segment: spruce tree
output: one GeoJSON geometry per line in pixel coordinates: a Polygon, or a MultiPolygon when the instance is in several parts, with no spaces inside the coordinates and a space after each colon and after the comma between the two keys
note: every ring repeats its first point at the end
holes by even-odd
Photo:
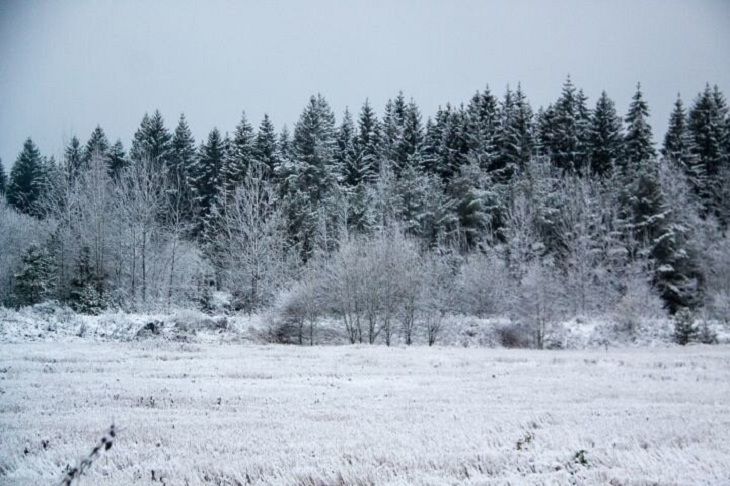
{"type": "Polygon", "coordinates": [[[0,161],[0,197],[2,197],[4,203],[4,198],[6,190],[7,184],[7,175],[6,175],[4,167],[3,166],[1,158],[0,161]]]}
{"type": "Polygon", "coordinates": [[[122,172],[128,165],[128,163],[123,145],[120,139],[117,140],[110,148],[107,154],[107,169],[110,176],[114,180],[118,180],[122,172]]]}
{"type": "Polygon", "coordinates": [[[352,165],[345,167],[344,180],[345,184],[351,187],[359,186],[364,183],[370,183],[374,181],[378,172],[381,154],[380,137],[380,128],[377,116],[366,99],[361,110],[358,120],[357,132],[354,140],[355,152],[355,157],[351,162],[352,165]]]}
{"type": "Polygon", "coordinates": [[[235,129],[232,140],[230,142],[230,148],[227,159],[222,172],[223,185],[226,191],[231,194],[244,180],[251,171],[255,163],[255,135],[253,127],[248,121],[245,112],[242,112],[241,120],[235,129]]]}
{"type": "Polygon", "coordinates": [[[550,133],[544,139],[546,151],[556,166],[565,171],[582,171],[587,159],[587,145],[589,117],[589,112],[586,106],[586,99],[582,91],[577,91],[569,76],[563,86],[561,96],[554,105],[550,114],[551,118],[549,126],[550,133]]]}
{"type": "Polygon", "coordinates": [[[621,120],[616,111],[614,102],[608,96],[604,90],[597,102],[592,115],[587,137],[588,141],[588,154],[591,172],[598,176],[605,176],[610,173],[620,156],[622,147],[621,120]]]}
{"type": "Polygon", "coordinates": [[[696,159],[696,168],[695,173],[702,179],[698,186],[698,192],[703,202],[704,212],[719,218],[722,226],[727,224],[724,215],[728,212],[722,207],[728,204],[722,197],[722,175],[728,164],[728,155],[725,149],[726,143],[726,126],[727,108],[724,98],[717,88],[711,89],[708,84],[702,93],[697,97],[688,115],[688,126],[692,141],[691,153],[696,159]]]}
{"type": "Polygon", "coordinates": [[[69,144],[64,151],[64,162],[67,176],[72,180],[76,179],[80,175],[85,164],[85,152],[81,147],[79,139],[75,136],[73,136],[69,144]]]}
{"type": "Polygon", "coordinates": [[[467,141],[469,149],[469,158],[477,162],[482,169],[491,169],[497,155],[497,134],[500,124],[500,119],[497,99],[492,95],[488,85],[483,92],[477,91],[468,104],[466,111],[468,134],[467,141]]]}
{"type": "Polygon", "coordinates": [[[24,254],[22,258],[20,270],[14,275],[13,298],[14,304],[19,307],[33,305],[40,303],[50,296],[53,291],[53,275],[52,260],[45,248],[37,245],[31,245],[24,254]]]}
{"type": "Polygon", "coordinates": [[[502,182],[510,181],[515,172],[523,168],[532,155],[534,147],[534,141],[532,133],[533,117],[532,110],[519,84],[517,89],[514,93],[508,88],[500,107],[500,123],[497,133],[497,146],[498,152],[494,164],[488,169],[495,181],[502,182]]]}
{"type": "Polygon", "coordinates": [[[84,149],[83,160],[85,167],[88,167],[92,156],[97,155],[103,158],[105,158],[109,149],[109,143],[103,130],[98,124],[97,126],[93,131],[84,149]]]}
{"type": "Polygon", "coordinates": [[[648,105],[644,99],[641,90],[640,84],[637,84],[637,88],[630,104],[628,113],[625,119],[626,125],[626,133],[624,138],[623,151],[619,164],[623,172],[628,174],[635,170],[647,161],[652,159],[657,155],[653,145],[652,134],[652,129],[648,122],[649,112],[648,105]]]}
{"type": "Polygon", "coordinates": [[[396,159],[399,165],[399,169],[398,176],[405,167],[410,166],[418,167],[421,163],[421,153],[423,142],[423,135],[422,118],[419,109],[414,100],[411,99],[405,108],[403,123],[400,137],[396,146],[396,159]]]}
{"type": "Polygon", "coordinates": [[[344,113],[342,121],[336,133],[337,144],[334,156],[336,176],[340,181],[347,183],[347,179],[352,179],[354,174],[347,174],[351,169],[357,165],[357,155],[355,145],[355,130],[354,123],[348,109],[346,109],[344,113]]]}
{"type": "Polygon", "coordinates": [[[184,114],[181,114],[172,138],[171,143],[169,162],[169,177],[174,190],[180,191],[185,205],[188,206],[192,203],[191,199],[192,195],[192,180],[197,156],[194,138],[185,118],[184,114]]]}
{"type": "Polygon", "coordinates": [[[100,284],[97,280],[91,261],[91,253],[88,246],[82,246],[73,276],[70,283],[69,296],[68,300],[69,304],[74,311],[84,314],[97,314],[104,309],[105,305],[102,297],[99,291],[100,284]]]}
{"type": "Polygon", "coordinates": [[[258,164],[261,168],[265,177],[271,178],[277,173],[279,164],[277,140],[276,130],[268,115],[269,114],[265,114],[259,126],[254,145],[254,156],[258,164]]]}
{"type": "Polygon", "coordinates": [[[42,158],[38,149],[32,140],[28,137],[11,171],[6,191],[6,197],[9,204],[20,212],[35,216],[39,214],[36,204],[41,195],[44,184],[44,170],[42,158]]]}
{"type": "Polygon", "coordinates": [[[215,206],[222,188],[222,171],[225,155],[225,142],[218,129],[214,128],[210,133],[205,144],[201,145],[196,163],[192,172],[191,177],[193,192],[198,211],[195,223],[194,233],[198,238],[202,236],[208,222],[213,216],[215,206]]]}
{"type": "Polygon", "coordinates": [[[167,166],[171,152],[171,136],[164,124],[164,120],[158,109],[152,116],[145,114],[137,131],[135,132],[130,153],[130,159],[137,164],[149,159],[157,168],[161,170],[167,166]]]}

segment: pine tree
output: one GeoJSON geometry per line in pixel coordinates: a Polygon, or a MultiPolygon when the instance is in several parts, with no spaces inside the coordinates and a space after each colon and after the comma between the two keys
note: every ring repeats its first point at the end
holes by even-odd
{"type": "Polygon", "coordinates": [[[13,299],[16,306],[26,306],[38,304],[52,294],[53,288],[53,275],[52,260],[45,248],[35,245],[31,245],[22,257],[20,271],[14,275],[13,299]]]}
{"type": "Polygon", "coordinates": [[[694,174],[701,179],[698,185],[698,192],[703,202],[705,214],[710,214],[719,218],[721,225],[727,224],[724,216],[727,212],[722,208],[729,203],[722,200],[722,172],[728,165],[728,155],[725,149],[727,108],[724,98],[717,88],[713,90],[707,85],[702,93],[697,98],[688,114],[688,126],[692,141],[691,153],[696,159],[694,174]]]}
{"type": "Polygon", "coordinates": [[[608,96],[604,90],[597,102],[596,107],[591,117],[591,122],[588,131],[588,154],[592,174],[600,176],[605,176],[609,174],[621,155],[622,133],[621,120],[616,111],[614,102],[608,96]]]}
{"type": "Polygon", "coordinates": [[[170,175],[176,182],[178,186],[185,187],[189,184],[191,176],[191,172],[195,163],[196,155],[195,141],[184,114],[181,114],[176,128],[173,135],[171,142],[169,162],[170,175]]]}
{"type": "Polygon", "coordinates": [[[107,169],[110,176],[114,180],[118,180],[123,170],[128,166],[128,162],[126,158],[126,154],[121,140],[118,139],[110,148],[107,154],[107,169]]]}
{"type": "Polygon", "coordinates": [[[364,183],[372,183],[377,176],[381,154],[380,139],[380,128],[377,116],[366,99],[361,110],[358,121],[357,133],[354,140],[355,152],[355,157],[351,162],[350,166],[345,167],[344,178],[345,184],[351,187],[359,186],[364,183]]]}
{"type": "Polygon", "coordinates": [[[81,147],[79,139],[75,136],[73,136],[69,144],[66,148],[64,154],[64,161],[67,176],[72,180],[76,179],[81,174],[83,166],[85,165],[85,154],[81,147]]]}
{"type": "Polygon", "coordinates": [[[134,136],[130,153],[130,159],[135,163],[140,163],[147,159],[153,162],[156,167],[161,170],[167,166],[171,151],[171,135],[164,125],[164,120],[158,109],[156,110],[151,118],[148,114],[145,114],[140,125],[134,136]]]}
{"type": "Polygon", "coordinates": [[[104,309],[105,305],[102,297],[99,291],[100,284],[97,280],[91,261],[91,253],[88,246],[82,246],[73,277],[70,282],[69,299],[68,297],[69,304],[74,311],[84,314],[97,314],[104,309]]]}
{"type": "Polygon", "coordinates": [[[624,138],[623,154],[619,162],[620,167],[624,173],[630,173],[649,160],[653,159],[657,155],[653,145],[651,126],[648,123],[649,109],[641,91],[640,84],[637,84],[637,89],[632,99],[626,119],[626,134],[624,138]]]}
{"type": "Polygon", "coordinates": [[[346,109],[344,113],[342,121],[336,133],[337,144],[334,156],[336,171],[336,176],[340,181],[347,182],[347,179],[351,179],[356,174],[348,174],[349,170],[356,166],[357,155],[355,145],[355,130],[354,123],[348,109],[346,109]]]}
{"type": "Polygon", "coordinates": [[[39,214],[36,204],[42,193],[44,182],[43,160],[38,149],[32,140],[28,137],[11,171],[6,191],[6,197],[9,204],[22,213],[38,216],[39,214]]]}
{"type": "Polygon", "coordinates": [[[321,224],[324,220],[320,215],[331,191],[337,188],[336,166],[335,155],[337,145],[334,114],[326,101],[321,95],[311,97],[296,125],[291,146],[292,168],[287,185],[289,192],[286,196],[290,235],[293,243],[299,247],[302,257],[306,260],[313,254],[317,245],[317,240],[328,240],[329,232],[335,228],[327,228],[323,232],[321,224]]]}
{"type": "Polygon", "coordinates": [[[103,130],[98,124],[97,126],[93,131],[84,149],[83,156],[83,160],[85,167],[88,167],[92,156],[97,155],[103,158],[105,158],[109,149],[109,143],[103,130]]]}
{"type": "Polygon", "coordinates": [[[7,178],[4,167],[3,168],[2,160],[0,160],[0,195],[4,201],[4,199],[7,185],[7,178]]]}
{"type": "Polygon", "coordinates": [[[500,108],[500,123],[497,135],[497,142],[498,152],[495,165],[490,168],[490,173],[497,181],[504,182],[510,180],[516,171],[524,168],[527,161],[531,158],[534,147],[534,142],[532,132],[533,117],[532,110],[519,84],[517,89],[514,93],[508,88],[500,108]]]}
{"type": "Polygon", "coordinates": [[[477,92],[470,101],[466,110],[469,157],[477,162],[482,169],[488,169],[492,167],[497,156],[497,133],[500,126],[500,117],[497,100],[491,93],[488,86],[483,92],[477,92]]]}
{"type": "Polygon", "coordinates": [[[194,232],[196,236],[201,237],[209,220],[213,217],[215,206],[222,188],[222,171],[225,155],[225,143],[218,129],[214,128],[210,133],[206,143],[202,144],[199,150],[199,155],[191,175],[192,184],[194,197],[198,208],[198,214],[196,219],[194,232]]]}
{"type": "Polygon", "coordinates": [[[414,100],[411,99],[405,108],[403,123],[401,133],[396,146],[396,161],[398,161],[399,170],[397,176],[405,167],[412,166],[417,167],[421,165],[421,153],[423,142],[423,135],[422,118],[420,112],[414,100]]]}
{"type": "Polygon", "coordinates": [[[230,143],[230,150],[222,174],[224,187],[227,192],[232,194],[236,187],[240,185],[253,168],[255,164],[255,136],[253,127],[248,121],[245,112],[242,112],[241,119],[234,132],[233,138],[230,143]]]}
{"type": "Polygon", "coordinates": [[[276,131],[272,122],[266,113],[259,126],[254,146],[254,156],[257,162],[262,168],[264,176],[268,178],[272,177],[277,173],[279,164],[277,138],[276,131]]]}
{"type": "Polygon", "coordinates": [[[565,171],[582,171],[587,161],[587,143],[589,118],[589,112],[586,106],[586,99],[582,91],[577,92],[569,76],[564,84],[561,96],[553,106],[550,115],[550,123],[546,128],[551,132],[545,136],[543,141],[547,152],[556,166],[565,171]]]}

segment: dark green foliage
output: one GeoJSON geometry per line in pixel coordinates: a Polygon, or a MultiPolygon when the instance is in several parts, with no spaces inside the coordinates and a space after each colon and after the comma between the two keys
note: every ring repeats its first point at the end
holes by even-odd
{"type": "Polygon", "coordinates": [[[107,156],[107,165],[109,174],[114,180],[118,179],[121,173],[128,165],[125,152],[121,140],[117,140],[109,149],[107,156]]]}
{"type": "Polygon", "coordinates": [[[362,109],[358,121],[357,132],[354,139],[355,151],[355,155],[354,159],[350,160],[350,165],[344,167],[344,183],[352,188],[366,183],[370,183],[374,181],[377,175],[379,167],[381,153],[380,140],[380,126],[376,115],[366,99],[362,109]]]}
{"type": "Polygon", "coordinates": [[[147,158],[157,167],[161,169],[167,165],[171,152],[171,135],[164,125],[164,119],[157,109],[151,117],[145,114],[139,127],[134,136],[130,153],[130,159],[135,163],[141,163],[147,158]]]}
{"type": "Polygon", "coordinates": [[[52,259],[44,247],[36,245],[31,245],[22,257],[20,270],[14,275],[13,302],[17,307],[32,305],[40,303],[53,294],[54,274],[53,263],[52,259]]]}
{"type": "Polygon", "coordinates": [[[559,168],[565,171],[582,171],[588,160],[588,145],[590,113],[586,105],[586,98],[582,91],[576,90],[569,76],[563,86],[561,97],[543,115],[541,123],[541,143],[543,152],[550,157],[553,163],[559,168]]]}
{"type": "Polygon", "coordinates": [[[508,89],[500,108],[500,122],[497,133],[497,149],[496,160],[489,168],[490,174],[496,181],[505,182],[509,181],[517,171],[524,169],[525,165],[532,155],[534,144],[532,132],[533,115],[532,110],[519,84],[517,89],[514,93],[508,89]]]}
{"type": "Polygon", "coordinates": [[[244,111],[239,122],[234,132],[233,138],[230,142],[230,149],[225,159],[221,175],[224,189],[230,194],[240,185],[251,171],[255,163],[255,136],[253,127],[248,121],[244,111]]]}
{"type": "Polygon", "coordinates": [[[4,197],[7,185],[7,176],[1,160],[0,161],[0,195],[4,197]]]}
{"type": "Polygon", "coordinates": [[[66,169],[66,173],[71,180],[75,179],[80,175],[85,164],[84,159],[84,153],[81,147],[79,139],[74,135],[65,150],[64,155],[64,162],[66,169]]]}
{"type": "Polygon", "coordinates": [[[104,301],[102,297],[103,283],[97,278],[91,262],[91,253],[88,246],[83,246],[80,252],[73,276],[70,282],[70,289],[68,298],[68,302],[71,308],[77,312],[85,314],[97,314],[102,311],[105,307],[104,301]]]}
{"type": "Polygon", "coordinates": [[[598,176],[606,176],[610,173],[621,155],[622,139],[621,128],[621,120],[617,114],[614,103],[603,90],[591,117],[591,121],[588,133],[588,155],[591,172],[598,176]]]}
{"type": "Polygon", "coordinates": [[[699,335],[699,330],[695,322],[695,318],[692,312],[685,308],[677,312],[674,317],[674,337],[676,344],[685,345],[697,339],[699,335]]]}
{"type": "Polygon", "coordinates": [[[623,155],[618,163],[624,173],[629,173],[634,170],[645,162],[654,158],[656,154],[653,144],[651,127],[648,122],[649,112],[648,104],[644,101],[640,86],[641,85],[637,85],[637,89],[632,99],[626,119],[626,133],[624,139],[624,144],[623,155]]]}
{"type": "Polygon", "coordinates": [[[218,199],[222,184],[222,170],[226,154],[224,141],[219,131],[214,128],[210,133],[206,142],[200,146],[197,162],[193,167],[191,177],[193,193],[198,210],[195,220],[194,235],[202,236],[208,220],[213,217],[215,204],[218,199]]]}
{"type": "Polygon", "coordinates": [[[272,178],[279,171],[280,160],[278,152],[278,148],[276,131],[272,122],[266,113],[259,126],[258,132],[255,139],[254,154],[255,160],[262,170],[263,175],[267,178],[272,178]]]}
{"type": "Polygon", "coordinates": [[[83,151],[83,162],[85,167],[89,166],[91,158],[94,156],[105,158],[109,149],[109,143],[103,130],[98,124],[92,133],[83,151]]]}
{"type": "Polygon", "coordinates": [[[37,204],[44,187],[44,170],[42,158],[38,149],[30,138],[28,138],[11,171],[6,191],[6,196],[8,203],[20,212],[31,215],[38,216],[39,212],[37,204]]]}
{"type": "Polygon", "coordinates": [[[719,218],[722,225],[727,225],[726,215],[729,204],[722,196],[722,188],[724,171],[730,163],[727,148],[727,123],[728,109],[724,98],[717,88],[712,89],[707,85],[704,90],[696,99],[688,115],[688,128],[691,135],[691,154],[696,158],[694,174],[699,181],[697,185],[697,191],[703,202],[705,213],[719,218]]]}

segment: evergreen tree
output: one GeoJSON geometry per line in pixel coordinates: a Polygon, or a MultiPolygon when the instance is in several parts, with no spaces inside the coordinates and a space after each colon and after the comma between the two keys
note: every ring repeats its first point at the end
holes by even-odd
{"type": "Polygon", "coordinates": [[[550,131],[544,138],[545,147],[546,151],[556,166],[565,171],[582,171],[587,159],[589,114],[586,104],[586,99],[581,90],[577,92],[569,76],[564,84],[561,96],[553,106],[550,115],[550,125],[543,127],[550,131]]]}
{"type": "Polygon", "coordinates": [[[174,184],[182,188],[186,188],[190,182],[192,175],[192,171],[196,161],[196,152],[195,141],[184,114],[181,114],[176,128],[173,135],[171,142],[169,162],[170,174],[174,181],[174,184]]]}
{"type": "Polygon", "coordinates": [[[222,174],[223,182],[225,189],[228,193],[232,193],[251,171],[255,163],[255,135],[253,127],[248,121],[245,112],[242,112],[241,119],[234,132],[233,138],[230,143],[230,150],[222,174]]]}
{"type": "Polygon", "coordinates": [[[166,168],[171,152],[171,136],[164,124],[164,120],[158,109],[156,110],[151,118],[148,114],[145,114],[140,125],[134,136],[130,153],[130,159],[135,163],[140,163],[148,158],[159,170],[166,168]]]}
{"type": "Polygon", "coordinates": [[[16,306],[25,306],[38,304],[52,294],[53,288],[53,275],[52,260],[45,248],[35,245],[31,245],[22,257],[20,271],[14,275],[13,299],[16,306]]]}
{"type": "Polygon", "coordinates": [[[397,176],[406,166],[420,166],[421,162],[420,158],[423,141],[423,134],[422,119],[419,108],[411,98],[405,109],[401,135],[398,140],[396,147],[396,159],[399,169],[397,176]]]}
{"type": "Polygon", "coordinates": [[[39,215],[36,203],[41,195],[45,183],[43,161],[38,149],[32,140],[28,137],[11,171],[6,191],[6,196],[8,203],[20,212],[31,215],[39,215]]]}
{"type": "Polygon", "coordinates": [[[215,206],[222,188],[222,171],[225,155],[225,143],[218,129],[214,128],[210,133],[206,143],[202,144],[199,150],[199,155],[191,175],[194,198],[197,204],[198,214],[195,223],[194,234],[199,237],[203,235],[206,226],[214,214],[215,206]]]}
{"type": "Polygon", "coordinates": [[[640,84],[637,84],[637,89],[632,99],[626,119],[626,134],[624,138],[623,155],[620,161],[621,170],[625,173],[630,173],[648,160],[653,159],[656,155],[652,139],[652,131],[651,127],[648,123],[649,109],[641,91],[640,84]]]}
{"type": "Polygon", "coordinates": [[[97,126],[93,131],[84,149],[83,160],[85,167],[88,167],[92,156],[97,155],[103,158],[105,158],[109,149],[109,143],[103,130],[98,124],[97,126]]]}
{"type": "Polygon", "coordinates": [[[351,187],[359,186],[364,183],[370,183],[374,181],[377,176],[381,154],[380,147],[380,128],[377,116],[366,99],[359,116],[357,131],[354,141],[355,153],[355,158],[350,161],[352,165],[345,167],[344,175],[344,183],[351,187]]]}
{"type": "Polygon", "coordinates": [[[273,177],[277,172],[279,164],[277,140],[276,130],[268,115],[266,113],[259,126],[258,132],[256,136],[254,151],[254,155],[257,162],[263,170],[264,176],[268,178],[273,177]]]}
{"type": "Polygon", "coordinates": [[[498,181],[504,182],[510,180],[515,172],[523,168],[532,155],[534,144],[532,133],[532,121],[533,117],[532,110],[519,84],[517,89],[514,93],[508,88],[500,108],[500,123],[497,135],[497,142],[498,152],[495,165],[489,168],[491,175],[498,181]]]}
{"type": "Polygon", "coordinates": [[[349,170],[356,166],[357,155],[355,145],[355,130],[354,123],[348,109],[346,109],[344,113],[342,122],[338,129],[336,134],[337,144],[334,156],[335,162],[336,177],[341,181],[346,182],[347,176],[351,177],[355,174],[348,174],[349,170]]]}
{"type": "Polygon", "coordinates": [[[336,166],[335,156],[337,145],[334,114],[326,101],[321,95],[311,97],[296,125],[291,146],[292,168],[288,184],[289,192],[286,196],[288,206],[287,210],[290,233],[293,243],[299,246],[302,256],[305,260],[313,254],[317,245],[317,239],[330,241],[329,234],[335,228],[328,227],[322,230],[324,205],[329,199],[329,193],[337,187],[336,166]]]}
{"type": "Polygon", "coordinates": [[[105,306],[99,289],[101,284],[97,280],[96,275],[91,262],[91,253],[88,246],[83,246],[81,249],[74,275],[70,282],[69,299],[69,304],[74,311],[84,314],[97,314],[104,309],[105,306]]]}
{"type": "Polygon", "coordinates": [[[122,142],[118,139],[109,149],[107,156],[107,164],[109,176],[117,181],[121,173],[128,165],[128,163],[122,142]]]}
{"type": "Polygon", "coordinates": [[[469,149],[467,139],[467,118],[463,108],[455,109],[448,103],[444,109],[440,108],[437,112],[435,122],[427,126],[427,131],[424,144],[423,165],[427,171],[439,175],[445,183],[452,178],[466,162],[469,149]]]}
{"type": "Polygon", "coordinates": [[[588,131],[588,154],[592,174],[600,176],[605,176],[610,173],[620,156],[622,147],[621,120],[616,111],[614,103],[608,96],[604,90],[597,102],[596,107],[591,117],[591,122],[588,131]]]}
{"type": "Polygon", "coordinates": [[[694,172],[701,179],[698,185],[698,192],[703,202],[705,214],[710,214],[719,217],[721,225],[727,224],[724,215],[728,212],[722,208],[728,205],[728,201],[723,201],[722,194],[722,175],[728,164],[728,154],[726,150],[726,126],[727,108],[724,98],[717,88],[713,90],[707,85],[704,90],[696,99],[689,113],[688,120],[688,126],[692,141],[691,153],[696,159],[696,168],[694,172]]]}
{"type": "Polygon", "coordinates": [[[67,176],[72,180],[76,179],[80,174],[85,164],[85,154],[81,147],[79,139],[75,136],[73,136],[69,144],[66,148],[64,154],[64,160],[67,176]]]}
{"type": "Polygon", "coordinates": [[[4,200],[5,191],[6,193],[7,181],[7,176],[1,160],[0,161],[0,195],[4,200]]]}
{"type": "Polygon", "coordinates": [[[469,157],[477,162],[482,169],[491,169],[497,156],[497,135],[500,124],[500,117],[497,99],[491,93],[488,86],[484,92],[477,92],[470,101],[466,110],[469,157]]]}

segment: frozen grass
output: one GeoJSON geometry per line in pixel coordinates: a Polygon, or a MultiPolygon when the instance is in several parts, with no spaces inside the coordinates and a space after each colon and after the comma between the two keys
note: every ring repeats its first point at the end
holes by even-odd
{"type": "Polygon", "coordinates": [[[89,450],[113,421],[120,428],[113,448],[96,460],[81,480],[85,485],[126,484],[275,484],[279,485],[382,484],[574,484],[639,485],[730,484],[730,348],[726,346],[614,351],[535,351],[447,348],[322,347],[186,344],[147,341],[138,343],[33,343],[0,345],[0,483],[18,485],[59,483],[66,468],[89,450]]]}

